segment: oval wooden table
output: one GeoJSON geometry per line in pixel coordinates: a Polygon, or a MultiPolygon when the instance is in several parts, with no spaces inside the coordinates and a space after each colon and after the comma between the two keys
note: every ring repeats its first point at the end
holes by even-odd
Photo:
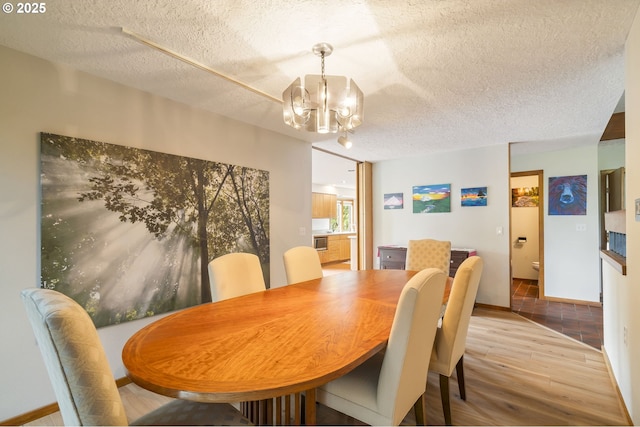
{"type": "Polygon", "coordinates": [[[237,402],[262,400],[306,391],[306,423],[315,424],[315,388],[348,372],[385,347],[388,339],[396,305],[403,287],[416,272],[399,270],[352,271],[217,302],[203,304],[175,313],[150,324],[133,335],[123,347],[122,358],[129,377],[141,387],[166,396],[203,402],[237,402]]]}

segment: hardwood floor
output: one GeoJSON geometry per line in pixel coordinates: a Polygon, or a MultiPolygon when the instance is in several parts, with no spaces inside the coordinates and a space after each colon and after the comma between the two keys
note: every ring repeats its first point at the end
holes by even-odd
{"type": "Polygon", "coordinates": [[[338,263],[322,264],[323,274],[325,276],[329,275],[338,274],[350,270],[350,262],[336,262],[338,263]]]}
{"type": "MultiPolygon", "coordinates": [[[[631,425],[624,413],[616,391],[609,376],[602,353],[593,348],[513,313],[476,308],[471,320],[465,358],[466,402],[459,399],[455,374],[450,381],[453,424],[458,425],[631,425]]],[[[128,416],[135,418],[169,400],[146,391],[133,384],[120,388],[128,416]]],[[[428,399],[427,422],[431,425],[441,425],[444,421],[442,413],[437,375],[429,374],[427,392],[428,399]]],[[[357,425],[362,424],[351,418],[323,406],[318,406],[318,423],[325,425],[357,425]]],[[[58,414],[54,414],[26,425],[63,425],[58,414]]],[[[414,424],[413,414],[409,414],[403,423],[414,424]]]]}
{"type": "Polygon", "coordinates": [[[520,279],[512,279],[512,311],[545,326],[600,350],[603,344],[603,311],[601,305],[584,305],[543,300],[538,299],[539,291],[536,280],[520,279]]]}

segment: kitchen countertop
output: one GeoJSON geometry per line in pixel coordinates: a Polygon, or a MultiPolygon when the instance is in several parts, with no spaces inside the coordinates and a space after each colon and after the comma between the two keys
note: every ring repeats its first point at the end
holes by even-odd
{"type": "Polygon", "coordinates": [[[316,233],[313,233],[313,237],[320,237],[336,235],[354,235],[357,233],[353,232],[320,232],[316,233]]]}

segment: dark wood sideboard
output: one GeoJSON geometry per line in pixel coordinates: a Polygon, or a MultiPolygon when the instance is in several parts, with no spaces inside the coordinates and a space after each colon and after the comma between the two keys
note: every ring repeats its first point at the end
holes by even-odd
{"type": "Polygon", "coordinates": [[[406,255],[407,247],[391,246],[379,246],[378,248],[380,260],[380,269],[396,269],[403,270],[405,269],[406,255]]]}
{"type": "MultiPolygon", "coordinates": [[[[396,269],[405,270],[406,255],[407,247],[393,246],[378,246],[378,252],[380,259],[380,269],[396,269]]],[[[449,276],[454,277],[457,270],[463,261],[470,256],[476,255],[476,249],[464,249],[452,248],[451,255],[449,276]]]]}

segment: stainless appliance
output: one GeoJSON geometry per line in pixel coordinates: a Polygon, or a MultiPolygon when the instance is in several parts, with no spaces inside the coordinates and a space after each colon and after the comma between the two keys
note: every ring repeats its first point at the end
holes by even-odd
{"type": "Polygon", "coordinates": [[[327,236],[315,236],[314,239],[314,248],[319,251],[326,250],[327,250],[327,236]]]}

